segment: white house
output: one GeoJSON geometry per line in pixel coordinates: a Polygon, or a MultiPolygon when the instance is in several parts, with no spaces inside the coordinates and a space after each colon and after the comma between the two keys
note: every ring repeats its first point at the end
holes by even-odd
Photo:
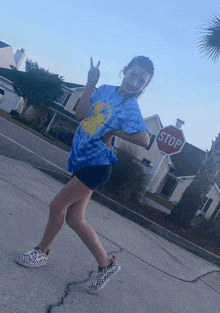
{"type": "Polygon", "coordinates": [[[10,69],[11,67],[9,66],[13,66],[19,69],[19,68],[22,63],[22,62],[26,55],[25,54],[25,49],[17,50],[15,54],[14,54],[11,46],[4,42],[0,41],[0,67],[10,69]]]}
{"type": "Polygon", "coordinates": [[[0,94],[2,98],[2,100],[0,103],[0,108],[9,113],[12,111],[10,110],[15,110],[23,106],[24,102],[22,97],[18,96],[14,91],[13,87],[13,83],[11,79],[11,71],[10,69],[0,68],[0,94]]]}
{"type": "Polygon", "coordinates": [[[0,99],[1,97],[0,105],[0,109],[2,109],[8,112],[8,114],[12,110],[16,110],[23,102],[22,98],[16,95],[13,88],[13,84],[11,80],[10,72],[11,66],[15,66],[18,70],[20,66],[26,55],[24,49],[18,50],[17,50],[15,54],[14,54],[11,46],[1,41],[0,42],[0,99]]]}
{"type": "MultiPolygon", "coordinates": [[[[147,186],[146,190],[162,198],[166,199],[175,204],[180,200],[186,188],[190,185],[198,170],[200,168],[205,157],[205,151],[202,150],[186,142],[186,143],[181,152],[170,156],[166,155],[161,156],[161,152],[158,149],[155,139],[159,131],[163,126],[158,115],[155,115],[144,119],[152,140],[148,148],[139,147],[134,144],[134,148],[137,153],[137,157],[147,168],[148,177],[150,177],[150,181],[147,186]]],[[[206,195],[206,200],[203,205],[197,213],[197,215],[202,214],[208,219],[213,219],[220,218],[220,177],[219,181],[212,187],[210,192],[206,195]]],[[[124,144],[124,140],[120,138],[116,138],[115,145],[118,148],[124,144]]]]}

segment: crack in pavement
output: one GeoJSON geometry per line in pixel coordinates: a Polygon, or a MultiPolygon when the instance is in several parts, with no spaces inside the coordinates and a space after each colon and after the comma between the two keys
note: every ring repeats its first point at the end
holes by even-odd
{"type": "MultiPolygon", "coordinates": [[[[64,300],[68,297],[69,293],[72,291],[71,288],[73,286],[84,284],[88,282],[91,278],[92,274],[96,272],[94,271],[90,271],[87,278],[85,280],[81,281],[75,281],[71,283],[68,283],[64,291],[64,295],[61,297],[60,301],[59,301],[55,304],[50,304],[46,309],[46,313],[52,313],[53,308],[55,307],[59,307],[64,304],[64,300]]],[[[113,254],[116,254],[121,252],[124,250],[119,250],[121,251],[112,251],[108,253],[109,256],[113,254]]]]}
{"type": "Polygon", "coordinates": [[[64,304],[64,301],[68,296],[71,291],[70,287],[73,286],[74,286],[86,283],[90,280],[91,276],[94,272],[95,271],[90,271],[87,278],[85,280],[81,281],[77,281],[70,283],[67,284],[67,286],[64,291],[64,296],[55,304],[50,304],[46,309],[46,313],[51,313],[54,307],[59,307],[64,304]]]}
{"type": "MultiPolygon", "coordinates": [[[[131,255],[135,257],[144,263],[165,274],[178,280],[184,282],[191,283],[195,283],[199,280],[200,280],[210,288],[217,293],[220,294],[220,292],[219,292],[203,280],[202,278],[208,275],[213,273],[220,272],[220,271],[216,270],[211,271],[204,274],[198,277],[193,280],[186,280],[176,277],[175,276],[165,272],[156,267],[149,263],[148,263],[140,258],[120,247],[120,251],[112,251],[107,254],[109,255],[116,254],[120,253],[124,251],[131,255]]],[[[92,274],[96,272],[94,271],[90,271],[87,278],[81,281],[75,281],[71,283],[68,283],[67,286],[64,291],[64,294],[59,301],[55,304],[50,304],[46,309],[46,313],[52,313],[53,308],[62,306],[63,305],[65,300],[69,295],[72,291],[71,287],[87,283],[91,278],[92,274]]]]}

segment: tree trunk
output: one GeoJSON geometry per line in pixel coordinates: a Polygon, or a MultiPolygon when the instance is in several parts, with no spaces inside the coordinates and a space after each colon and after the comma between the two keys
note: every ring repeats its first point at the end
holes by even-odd
{"type": "Polygon", "coordinates": [[[175,222],[184,226],[189,226],[191,221],[194,217],[198,209],[201,208],[206,196],[216,182],[219,176],[220,170],[220,133],[213,144],[212,142],[212,147],[210,151],[206,153],[206,158],[203,164],[203,168],[200,168],[196,176],[191,183],[186,189],[182,197],[169,216],[167,216],[167,219],[175,222]]]}

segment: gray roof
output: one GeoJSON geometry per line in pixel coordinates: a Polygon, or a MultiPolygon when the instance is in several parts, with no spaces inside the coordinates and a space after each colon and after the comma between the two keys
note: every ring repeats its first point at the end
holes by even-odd
{"type": "Polygon", "coordinates": [[[1,41],[0,42],[0,48],[10,47],[11,46],[1,41]]]}
{"type": "MultiPolygon", "coordinates": [[[[13,76],[14,78],[13,71],[10,69],[0,67],[0,76],[4,77],[9,80],[13,82],[13,76]]],[[[84,87],[83,85],[79,84],[71,83],[67,82],[63,82],[62,84],[67,87],[69,88],[84,87]]],[[[22,75],[25,75],[26,72],[20,71],[18,72],[22,75]]]]}
{"type": "Polygon", "coordinates": [[[170,156],[172,162],[174,166],[174,168],[170,170],[171,173],[178,177],[185,176],[191,176],[196,175],[197,171],[201,167],[205,157],[206,152],[186,142],[181,152],[170,156]]]}
{"type": "MultiPolygon", "coordinates": [[[[170,169],[170,173],[178,177],[181,177],[192,176],[196,175],[203,162],[204,161],[206,152],[186,142],[185,145],[180,153],[170,156],[172,162],[174,166],[175,167],[170,169]]],[[[219,189],[220,189],[220,175],[216,183],[219,189]]]]}

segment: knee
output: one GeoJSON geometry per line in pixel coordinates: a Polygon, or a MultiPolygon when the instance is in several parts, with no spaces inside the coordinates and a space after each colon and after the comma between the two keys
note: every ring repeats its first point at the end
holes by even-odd
{"type": "Polygon", "coordinates": [[[80,228],[81,223],[80,219],[77,218],[77,216],[69,215],[68,212],[68,210],[65,218],[65,222],[66,220],[67,225],[75,231],[77,231],[78,228],[80,228]]]}
{"type": "Polygon", "coordinates": [[[66,222],[69,227],[74,228],[75,228],[76,222],[73,218],[72,219],[68,213],[68,210],[65,218],[65,220],[66,222]]]}

